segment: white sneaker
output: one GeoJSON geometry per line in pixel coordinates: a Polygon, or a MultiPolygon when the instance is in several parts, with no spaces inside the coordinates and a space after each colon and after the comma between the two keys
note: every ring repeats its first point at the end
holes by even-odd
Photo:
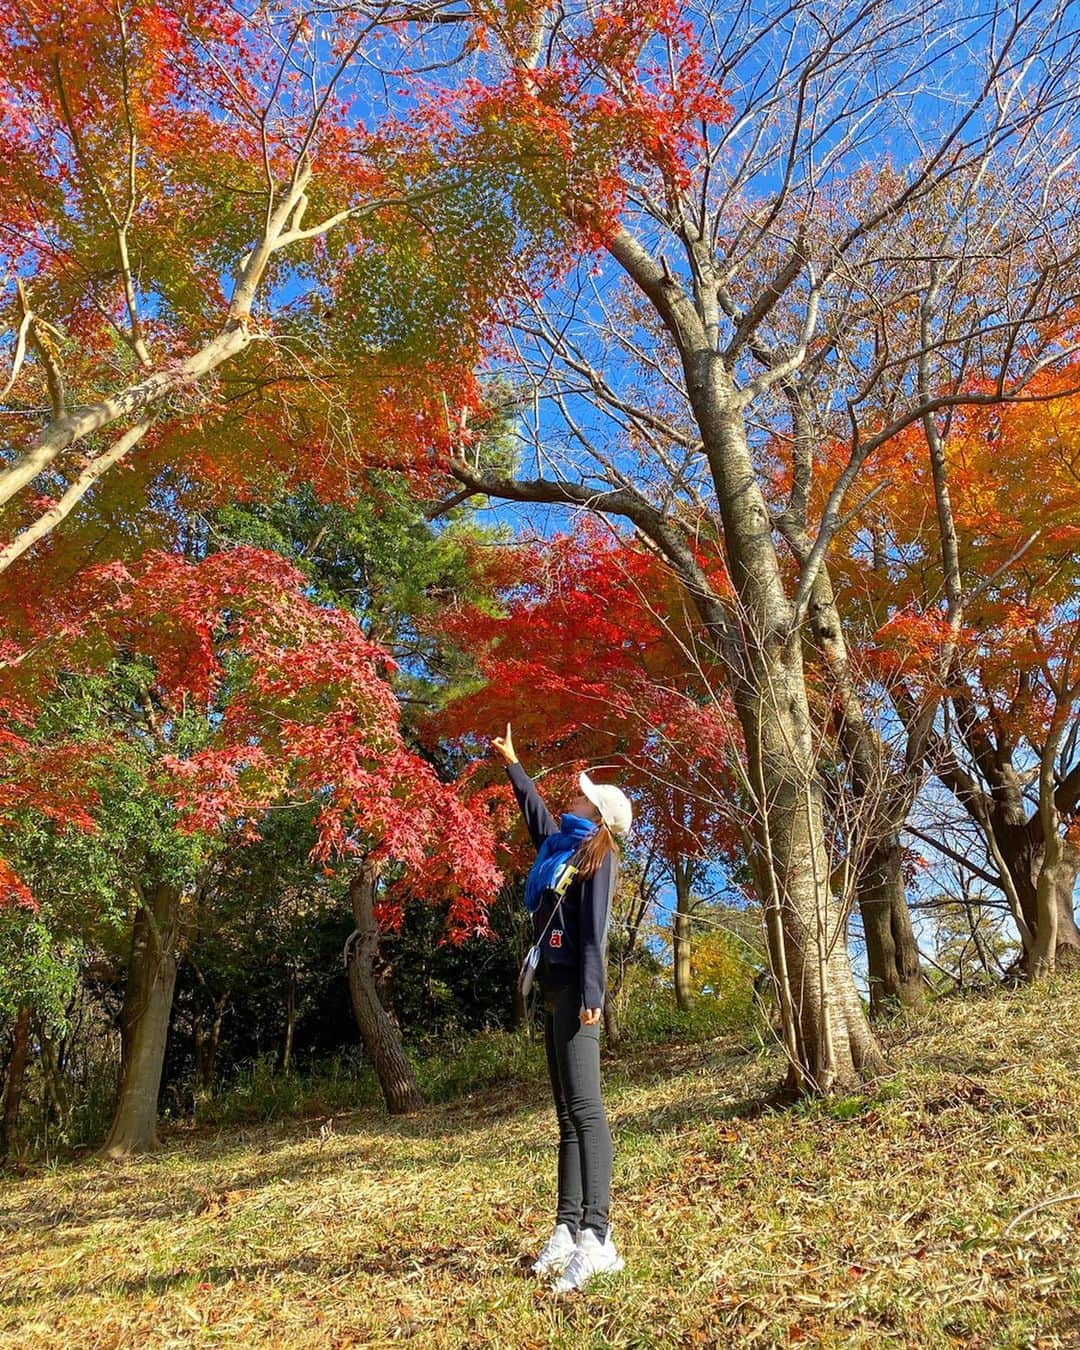
{"type": "Polygon", "coordinates": [[[582,1288],[589,1279],[598,1274],[619,1272],[623,1269],[624,1261],[615,1248],[609,1227],[603,1243],[591,1228],[582,1228],[574,1251],[554,1287],[555,1292],[561,1293],[582,1288]]]}
{"type": "Polygon", "coordinates": [[[561,1275],[568,1262],[576,1249],[574,1237],[566,1224],[558,1223],[544,1247],[530,1268],[532,1273],[539,1277],[551,1275],[561,1275]]]}

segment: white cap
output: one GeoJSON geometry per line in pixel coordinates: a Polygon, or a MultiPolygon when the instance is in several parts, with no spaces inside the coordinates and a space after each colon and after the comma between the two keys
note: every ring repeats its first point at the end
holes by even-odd
{"type": "Polygon", "coordinates": [[[632,807],[628,798],[619,788],[612,785],[594,783],[584,771],[579,776],[579,789],[597,809],[604,824],[616,835],[626,835],[632,823],[632,807]]]}

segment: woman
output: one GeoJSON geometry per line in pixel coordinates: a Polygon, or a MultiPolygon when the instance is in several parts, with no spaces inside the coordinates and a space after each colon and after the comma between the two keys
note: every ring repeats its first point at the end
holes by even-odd
{"type": "Polygon", "coordinates": [[[601,1098],[599,1036],[605,985],[605,947],[619,854],[615,836],[625,836],[633,819],[630,802],[616,786],[595,784],[584,772],[579,778],[580,794],[557,823],[515,755],[509,723],[504,737],[493,738],[492,745],[501,754],[538,855],[526,881],[526,904],[532,913],[533,938],[542,947],[537,976],[544,998],[546,1051],[559,1128],[558,1201],[554,1231],[531,1268],[539,1276],[555,1276],[558,1293],[582,1287],[595,1274],[621,1271],[624,1262],[614,1247],[608,1220],[613,1143],[601,1098]]]}

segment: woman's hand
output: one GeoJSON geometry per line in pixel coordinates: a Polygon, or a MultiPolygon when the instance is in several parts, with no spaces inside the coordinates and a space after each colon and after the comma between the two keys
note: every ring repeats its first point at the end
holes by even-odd
{"type": "Polygon", "coordinates": [[[518,762],[512,740],[511,725],[508,721],[505,736],[492,738],[491,744],[503,758],[505,762],[509,764],[518,762]]]}
{"type": "Polygon", "coordinates": [[[596,1024],[600,1021],[602,1011],[600,1008],[588,1009],[582,1008],[580,1015],[580,1020],[582,1025],[589,1026],[596,1024]]]}

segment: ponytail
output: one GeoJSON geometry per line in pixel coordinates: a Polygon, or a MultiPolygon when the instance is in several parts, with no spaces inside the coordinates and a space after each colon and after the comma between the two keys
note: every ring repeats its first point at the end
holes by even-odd
{"type": "Polygon", "coordinates": [[[620,851],[613,835],[606,824],[601,823],[596,831],[579,846],[572,859],[573,864],[582,878],[593,877],[609,853],[614,855],[616,868],[620,860],[620,851]]]}

